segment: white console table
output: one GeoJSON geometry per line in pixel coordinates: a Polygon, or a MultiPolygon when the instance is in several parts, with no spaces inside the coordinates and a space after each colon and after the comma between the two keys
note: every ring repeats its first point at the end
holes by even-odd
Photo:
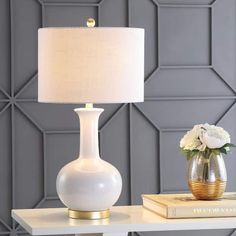
{"type": "Polygon", "coordinates": [[[126,236],[128,232],[143,231],[163,231],[184,230],[219,229],[236,228],[236,217],[220,218],[209,218],[187,219],[166,219],[145,209],[141,206],[116,206],[111,209],[111,214],[110,218],[101,220],[81,220],[68,218],[67,213],[67,209],[63,208],[28,209],[12,210],[12,217],[26,230],[33,235],[45,235],[68,234],[104,234],[104,236],[126,236]]]}

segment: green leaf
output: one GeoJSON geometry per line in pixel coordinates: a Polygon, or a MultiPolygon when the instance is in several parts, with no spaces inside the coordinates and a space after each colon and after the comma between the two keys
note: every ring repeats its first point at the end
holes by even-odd
{"type": "Polygon", "coordinates": [[[225,148],[221,148],[220,151],[221,153],[226,154],[227,154],[227,152],[225,148]]]}
{"type": "Polygon", "coordinates": [[[235,145],[231,143],[228,143],[224,146],[229,147],[236,147],[236,145],[235,145]]]}
{"type": "Polygon", "coordinates": [[[235,145],[231,143],[227,143],[223,146],[222,147],[222,148],[229,147],[236,147],[236,145],[235,145]]]}
{"type": "Polygon", "coordinates": [[[199,153],[199,150],[186,150],[182,148],[180,150],[183,155],[186,156],[187,160],[189,160],[198,153],[199,153]]]}

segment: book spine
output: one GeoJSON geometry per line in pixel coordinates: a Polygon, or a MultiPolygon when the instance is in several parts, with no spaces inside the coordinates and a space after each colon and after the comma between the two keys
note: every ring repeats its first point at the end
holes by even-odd
{"type": "Polygon", "coordinates": [[[215,206],[217,207],[168,207],[167,214],[167,218],[192,218],[211,217],[231,217],[236,216],[236,207],[219,207],[215,206]]]}

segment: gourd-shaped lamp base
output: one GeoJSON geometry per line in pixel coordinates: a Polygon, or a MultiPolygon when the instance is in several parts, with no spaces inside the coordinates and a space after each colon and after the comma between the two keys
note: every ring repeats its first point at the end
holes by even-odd
{"type": "Polygon", "coordinates": [[[100,115],[103,111],[103,109],[97,108],[79,108],[74,111],[79,115],[80,121],[80,153],[79,158],[71,162],[62,168],[58,174],[56,184],[58,196],[65,206],[67,206],[69,210],[69,217],[73,218],[88,219],[100,219],[109,217],[109,209],[118,199],[120,195],[122,187],[122,180],[119,171],[113,166],[107,162],[102,160],[99,155],[98,138],[98,120],[100,115]]]}

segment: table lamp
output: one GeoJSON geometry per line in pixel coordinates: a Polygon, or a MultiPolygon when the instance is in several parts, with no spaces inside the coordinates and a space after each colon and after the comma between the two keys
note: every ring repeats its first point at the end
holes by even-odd
{"type": "Polygon", "coordinates": [[[80,150],[78,159],[75,160],[63,167],[58,174],[56,182],[56,186],[58,195],[63,204],[68,207],[68,214],[70,218],[89,219],[99,219],[109,217],[109,210],[119,198],[122,187],[122,180],[119,171],[113,166],[100,158],[98,140],[98,121],[103,109],[99,108],[93,108],[93,103],[119,103],[142,102],[144,98],[144,29],[135,28],[109,27],[91,27],[96,23],[92,18],[87,21],[87,27],[73,27],[41,28],[38,32],[38,101],[46,103],[82,103],[86,104],[84,108],[78,108],[73,110],[78,114],[80,122],[80,150]]]}

